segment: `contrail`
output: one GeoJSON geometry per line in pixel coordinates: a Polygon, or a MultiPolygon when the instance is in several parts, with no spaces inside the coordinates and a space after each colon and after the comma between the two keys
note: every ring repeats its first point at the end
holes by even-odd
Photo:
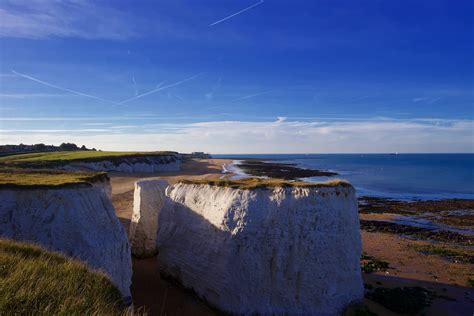
{"type": "Polygon", "coordinates": [[[265,0],[260,0],[260,1],[240,11],[226,17],[213,23],[209,24],[209,27],[213,26],[229,19],[233,17],[249,10],[263,3],[264,1],[265,0]]]}
{"type": "Polygon", "coordinates": [[[138,95],[137,84],[135,80],[134,76],[132,76],[132,80],[134,87],[135,92],[135,96],[136,96],[138,95]]]}
{"type": "Polygon", "coordinates": [[[151,94],[155,92],[169,88],[175,86],[179,85],[183,83],[191,80],[194,79],[200,75],[202,74],[200,73],[193,76],[177,82],[166,86],[160,87],[145,93],[126,100],[117,103],[117,105],[121,105],[129,102],[147,95],[151,94]]]}
{"type": "Polygon", "coordinates": [[[10,71],[15,74],[33,81],[44,85],[58,89],[64,91],[69,92],[74,94],[91,98],[107,102],[115,103],[116,105],[116,102],[98,97],[69,89],[65,88],[49,83],[43,81],[25,74],[20,73],[14,70],[10,71]]]}
{"type": "Polygon", "coordinates": [[[274,90],[269,90],[267,91],[266,91],[259,93],[245,96],[241,97],[231,100],[231,102],[242,100],[248,99],[254,97],[266,94],[271,92],[274,90]]]}

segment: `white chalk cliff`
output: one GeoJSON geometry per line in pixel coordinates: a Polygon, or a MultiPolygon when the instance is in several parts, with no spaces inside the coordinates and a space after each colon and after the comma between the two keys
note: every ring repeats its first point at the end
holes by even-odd
{"type": "Polygon", "coordinates": [[[352,186],[318,187],[280,187],[264,189],[238,189],[200,184],[179,184],[167,188],[168,199],[159,214],[157,240],[160,266],[163,272],[180,280],[185,287],[192,289],[200,296],[219,309],[236,314],[289,315],[335,315],[351,302],[360,300],[363,296],[363,286],[359,264],[361,245],[356,196],[352,186]]]}
{"type": "Polygon", "coordinates": [[[109,198],[110,188],[108,182],[102,182],[92,185],[74,185],[56,188],[4,188],[0,189],[0,237],[36,242],[50,249],[81,260],[93,268],[104,271],[125,297],[131,296],[130,291],[132,272],[130,248],[126,232],[116,216],[113,206],[109,198]]]}
{"type": "Polygon", "coordinates": [[[130,226],[129,238],[131,242],[132,254],[137,257],[151,257],[157,254],[157,246],[156,242],[158,221],[158,212],[162,209],[165,199],[165,190],[169,183],[164,180],[140,180],[135,183],[133,210],[130,226]]]}
{"type": "Polygon", "coordinates": [[[68,164],[57,167],[57,169],[70,170],[82,170],[101,171],[134,172],[171,172],[180,170],[181,162],[180,158],[176,155],[170,155],[168,156],[157,156],[135,157],[121,157],[110,159],[104,158],[103,160],[77,161],[72,161],[68,164]]]}

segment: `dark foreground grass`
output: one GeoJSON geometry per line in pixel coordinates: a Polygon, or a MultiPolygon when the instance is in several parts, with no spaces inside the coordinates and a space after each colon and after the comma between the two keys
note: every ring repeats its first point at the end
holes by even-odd
{"type": "Polygon", "coordinates": [[[0,239],[0,315],[122,315],[126,313],[121,301],[121,295],[104,274],[91,271],[82,263],[67,258],[57,253],[48,251],[41,247],[32,244],[15,242],[10,240],[0,239]]]}
{"type": "Polygon", "coordinates": [[[291,181],[280,179],[272,179],[250,178],[235,180],[227,180],[223,179],[213,180],[183,180],[179,183],[189,184],[210,185],[224,187],[228,187],[238,189],[249,189],[279,187],[333,187],[338,186],[351,187],[351,184],[344,180],[336,179],[324,182],[312,183],[314,182],[295,181],[291,181]]]}
{"type": "Polygon", "coordinates": [[[43,187],[58,187],[72,185],[89,185],[92,183],[100,181],[107,181],[108,177],[106,173],[100,172],[92,173],[94,172],[70,172],[50,170],[41,170],[13,169],[9,168],[7,169],[0,169],[0,189],[11,188],[27,188],[32,187],[36,188],[43,187]]]}

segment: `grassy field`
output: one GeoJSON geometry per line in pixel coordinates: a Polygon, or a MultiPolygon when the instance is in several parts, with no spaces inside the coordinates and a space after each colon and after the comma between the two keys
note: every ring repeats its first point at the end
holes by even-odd
{"type": "Polygon", "coordinates": [[[280,187],[330,187],[339,186],[352,187],[348,182],[344,180],[336,179],[324,182],[313,183],[313,182],[294,181],[290,181],[279,179],[271,179],[249,178],[244,179],[236,180],[226,180],[222,179],[216,180],[183,180],[179,183],[192,184],[206,184],[210,185],[234,188],[239,189],[253,189],[257,188],[280,187]]]}
{"type": "Polygon", "coordinates": [[[100,151],[64,151],[60,152],[47,152],[39,153],[19,154],[2,157],[0,157],[0,163],[12,164],[19,163],[31,163],[67,161],[75,161],[77,160],[82,161],[93,160],[91,161],[102,160],[109,158],[138,157],[169,155],[174,153],[166,151],[156,152],[122,152],[100,151]]]}
{"type": "Polygon", "coordinates": [[[101,273],[95,272],[89,269],[82,263],[65,257],[57,253],[48,251],[36,245],[16,242],[10,240],[0,239],[0,315],[123,315],[125,312],[121,302],[121,295],[117,288],[113,286],[107,277],[101,273]]]}
{"type": "Polygon", "coordinates": [[[0,169],[0,188],[29,187],[57,187],[69,185],[86,184],[95,183],[93,182],[109,180],[106,173],[100,172],[95,173],[83,172],[71,172],[47,170],[36,170],[14,169],[0,169]]]}

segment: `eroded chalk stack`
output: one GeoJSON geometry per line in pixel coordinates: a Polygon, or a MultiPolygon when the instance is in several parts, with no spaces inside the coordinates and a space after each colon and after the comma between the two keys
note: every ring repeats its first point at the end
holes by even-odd
{"type": "Polygon", "coordinates": [[[157,238],[158,256],[162,272],[176,278],[186,287],[192,289],[200,296],[211,304],[224,311],[236,314],[288,315],[334,315],[342,311],[345,306],[363,298],[363,286],[359,264],[361,245],[356,197],[354,188],[349,184],[342,182],[329,185],[311,185],[258,187],[252,188],[232,187],[202,183],[179,183],[166,189],[167,200],[159,213],[157,238]]]}
{"type": "Polygon", "coordinates": [[[130,238],[133,255],[140,258],[151,257],[157,254],[157,246],[156,241],[158,221],[158,214],[163,206],[165,198],[165,190],[169,182],[162,180],[142,180],[135,183],[133,211],[130,226],[129,238],[130,238]]]}

